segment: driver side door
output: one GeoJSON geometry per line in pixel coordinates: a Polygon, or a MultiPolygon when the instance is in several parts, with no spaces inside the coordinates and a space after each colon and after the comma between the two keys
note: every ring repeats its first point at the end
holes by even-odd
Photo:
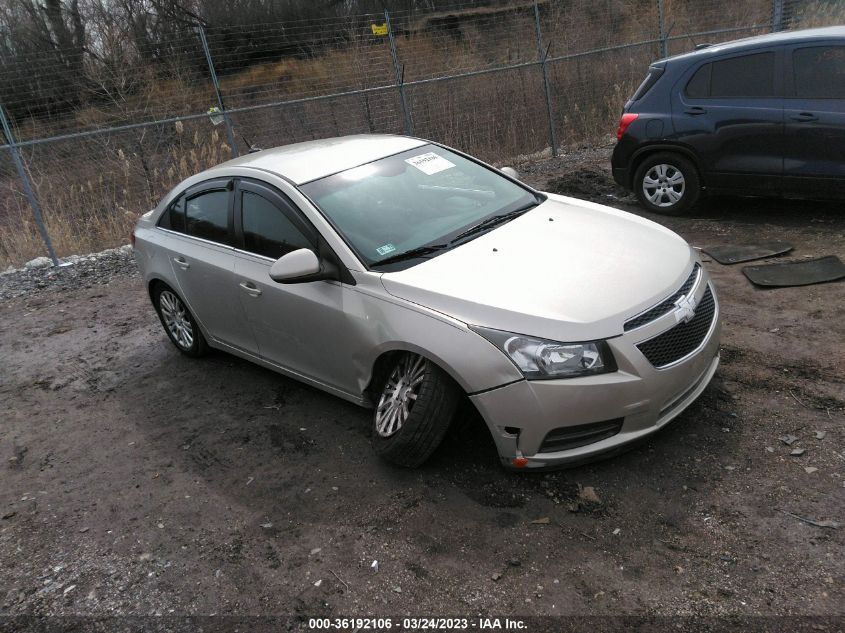
{"type": "Polygon", "coordinates": [[[348,394],[355,394],[357,384],[352,365],[347,321],[344,311],[344,285],[337,281],[319,281],[285,284],[273,281],[268,274],[272,265],[283,254],[302,248],[318,251],[319,234],[285,194],[270,186],[255,180],[239,179],[235,186],[235,226],[236,242],[234,274],[242,307],[258,345],[259,354],[262,359],[292,374],[348,394]]]}

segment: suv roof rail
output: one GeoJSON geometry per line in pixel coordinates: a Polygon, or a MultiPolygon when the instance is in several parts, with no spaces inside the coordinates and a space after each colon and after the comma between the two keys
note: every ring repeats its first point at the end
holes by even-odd
{"type": "Polygon", "coordinates": [[[707,48],[713,46],[713,44],[711,43],[701,43],[695,45],[694,50],[699,50],[707,48]]]}

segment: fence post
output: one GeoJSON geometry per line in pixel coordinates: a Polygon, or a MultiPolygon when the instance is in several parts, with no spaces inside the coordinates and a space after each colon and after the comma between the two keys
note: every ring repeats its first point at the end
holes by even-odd
{"type": "Polygon", "coordinates": [[[54,266],[59,266],[60,262],[56,256],[52,243],[43,220],[41,209],[33,190],[16,141],[12,133],[4,108],[0,104],[0,120],[7,142],[27,199],[31,207],[38,230],[46,246],[50,258],[54,266]]]}
{"type": "Polygon", "coordinates": [[[404,126],[406,135],[413,135],[413,126],[412,121],[408,107],[404,85],[404,65],[400,66],[397,53],[395,38],[392,27],[388,10],[384,11],[394,69],[396,81],[398,88],[404,121],[404,126]]]}
{"type": "Polygon", "coordinates": [[[542,43],[542,38],[540,16],[538,4],[537,0],[534,0],[535,27],[539,61],[543,78],[545,99],[547,110],[549,129],[549,138],[552,156],[557,158],[558,150],[555,127],[555,121],[547,65],[548,49],[544,50],[542,43]]]}
{"type": "Polygon", "coordinates": [[[665,13],[664,0],[657,0],[659,30],[660,50],[660,57],[663,58],[668,57],[668,43],[665,25],[665,13]]]}
{"type": "Polygon", "coordinates": [[[772,31],[777,32],[782,31],[784,27],[784,0],[773,0],[772,9],[772,31]]]}
{"type": "Polygon", "coordinates": [[[202,45],[209,69],[214,88],[218,102],[218,106],[225,123],[228,142],[231,148],[234,157],[240,156],[235,139],[231,119],[225,108],[224,103],[215,69],[203,26],[198,23],[198,29],[202,45]]]}

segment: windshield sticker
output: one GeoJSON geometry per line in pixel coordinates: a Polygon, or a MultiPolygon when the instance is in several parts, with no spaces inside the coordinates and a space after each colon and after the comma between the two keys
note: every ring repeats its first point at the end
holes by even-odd
{"type": "Polygon", "coordinates": [[[390,253],[396,250],[396,248],[393,244],[389,243],[376,249],[377,253],[382,256],[390,253]]]}
{"type": "Polygon", "coordinates": [[[432,175],[456,166],[453,163],[433,152],[429,152],[405,160],[405,162],[428,175],[432,175]]]}

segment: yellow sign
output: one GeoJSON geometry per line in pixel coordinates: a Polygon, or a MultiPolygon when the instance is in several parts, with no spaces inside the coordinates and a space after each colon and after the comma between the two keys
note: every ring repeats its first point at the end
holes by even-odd
{"type": "Polygon", "coordinates": [[[373,35],[382,36],[388,35],[388,28],[386,23],[379,25],[375,24],[371,24],[372,31],[373,35]]]}

